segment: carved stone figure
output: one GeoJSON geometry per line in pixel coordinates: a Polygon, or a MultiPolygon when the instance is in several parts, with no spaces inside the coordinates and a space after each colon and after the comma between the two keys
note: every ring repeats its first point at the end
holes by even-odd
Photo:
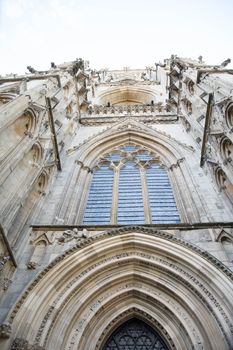
{"type": "Polygon", "coordinates": [[[11,326],[11,325],[7,323],[4,323],[0,325],[0,338],[9,338],[11,334],[12,331],[11,326]]]}
{"type": "Polygon", "coordinates": [[[88,238],[89,234],[89,232],[85,229],[84,229],[81,231],[80,231],[76,228],[72,229],[74,230],[65,230],[62,235],[61,237],[57,238],[58,242],[61,243],[66,243],[73,240],[79,241],[79,240],[84,238],[88,238]]]}

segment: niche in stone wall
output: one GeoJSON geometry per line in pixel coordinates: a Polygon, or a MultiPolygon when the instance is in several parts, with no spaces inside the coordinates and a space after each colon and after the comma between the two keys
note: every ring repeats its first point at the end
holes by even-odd
{"type": "Polygon", "coordinates": [[[228,198],[231,202],[233,205],[233,185],[229,180],[227,176],[220,166],[216,166],[218,167],[214,167],[215,178],[218,186],[219,190],[222,191],[226,194],[228,198]]]}
{"type": "Polygon", "coordinates": [[[183,105],[184,108],[188,114],[191,114],[192,112],[192,104],[187,98],[183,98],[181,101],[183,105]]]}
{"type": "Polygon", "coordinates": [[[229,162],[232,166],[233,158],[233,144],[231,140],[226,136],[224,136],[220,141],[220,153],[224,163],[224,165],[227,165],[229,162]]]}
{"type": "Polygon", "coordinates": [[[0,107],[10,102],[15,99],[18,95],[14,93],[4,92],[2,93],[0,93],[0,107]]]}
{"type": "Polygon", "coordinates": [[[233,234],[232,229],[224,229],[219,233],[217,238],[216,241],[221,243],[229,262],[230,263],[232,264],[233,262],[233,234]]]}
{"type": "Polygon", "coordinates": [[[194,87],[195,83],[190,79],[187,79],[185,82],[187,88],[191,96],[192,95],[194,94],[194,87]]]}
{"type": "Polygon", "coordinates": [[[39,240],[34,246],[34,250],[30,260],[27,265],[28,269],[35,269],[42,261],[46,252],[47,242],[44,240],[39,240]]]}
{"type": "Polygon", "coordinates": [[[190,132],[191,128],[191,125],[188,120],[184,117],[182,117],[182,122],[185,128],[186,132],[190,132]]]}
{"type": "Polygon", "coordinates": [[[72,107],[73,103],[71,101],[66,108],[66,117],[67,119],[71,119],[73,111],[73,105],[72,107]]]}
{"type": "Polygon", "coordinates": [[[21,207],[25,196],[27,196],[31,186],[32,186],[39,171],[41,161],[42,157],[42,149],[39,143],[35,143],[32,147],[22,158],[17,164],[14,169],[2,184],[2,196],[0,206],[5,221],[9,222],[11,218],[16,215],[16,212],[19,208],[21,202],[21,207]]]}
{"type": "Polygon", "coordinates": [[[118,87],[115,87],[110,90],[106,91],[105,91],[98,96],[98,105],[111,106],[129,105],[140,104],[138,105],[145,104],[151,104],[151,100],[152,101],[156,102],[157,98],[157,97],[154,91],[150,89],[140,87],[140,88],[132,86],[122,86],[118,87]]]}
{"type": "Polygon", "coordinates": [[[34,131],[36,120],[35,114],[31,111],[28,110],[22,115],[14,121],[11,125],[6,128],[3,129],[0,133],[0,159],[4,159],[4,155],[5,156],[15,148],[22,140],[28,136],[32,135],[33,130],[34,131]]]}
{"type": "Polygon", "coordinates": [[[223,237],[221,240],[222,245],[225,252],[230,262],[233,263],[233,240],[227,237],[223,237]]]}
{"type": "Polygon", "coordinates": [[[225,118],[227,126],[232,129],[233,127],[233,102],[230,102],[227,106],[225,112],[225,118]]]}
{"type": "Polygon", "coordinates": [[[45,195],[45,191],[48,183],[49,177],[49,170],[43,170],[43,171],[35,182],[30,191],[28,195],[24,200],[23,206],[19,210],[9,230],[9,237],[11,244],[19,246],[24,239],[21,234],[26,231],[24,231],[25,224],[27,226],[28,221],[32,222],[36,211],[37,206],[40,201],[41,197],[45,195]]]}

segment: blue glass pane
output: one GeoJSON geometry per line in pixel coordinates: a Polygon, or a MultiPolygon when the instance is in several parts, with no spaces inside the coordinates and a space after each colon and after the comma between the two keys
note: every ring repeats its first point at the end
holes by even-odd
{"type": "Polygon", "coordinates": [[[152,219],[152,223],[158,224],[169,223],[179,223],[180,221],[179,215],[168,176],[165,170],[158,165],[153,165],[151,168],[147,169],[146,175],[147,179],[147,185],[148,189],[151,212],[152,219]]]}
{"type": "Polygon", "coordinates": [[[123,147],[122,146],[121,150],[127,152],[133,152],[137,150],[138,149],[134,146],[130,145],[127,145],[123,147]]]}
{"type": "Polygon", "coordinates": [[[112,198],[113,186],[113,182],[114,174],[112,170],[107,167],[102,167],[94,173],[90,190],[87,204],[83,221],[83,224],[109,224],[111,217],[112,198]]]}
{"type": "Polygon", "coordinates": [[[106,158],[106,159],[114,161],[120,161],[122,157],[121,156],[120,154],[115,154],[117,153],[113,154],[106,158]]]}
{"type": "Polygon", "coordinates": [[[135,163],[131,162],[127,162],[120,172],[119,183],[119,188],[118,211],[118,224],[144,224],[144,211],[142,194],[140,173],[139,168],[135,166],[135,163]]]}
{"type": "Polygon", "coordinates": [[[146,154],[142,153],[144,154],[140,154],[136,155],[136,158],[140,160],[147,161],[147,160],[151,160],[154,158],[149,155],[145,153],[146,154]]]}

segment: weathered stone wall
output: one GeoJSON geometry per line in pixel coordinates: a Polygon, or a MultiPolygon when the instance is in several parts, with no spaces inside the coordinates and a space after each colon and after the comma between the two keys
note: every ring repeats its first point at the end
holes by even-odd
{"type": "Polygon", "coordinates": [[[40,75],[34,74],[5,81],[0,87],[0,218],[1,222],[0,257],[1,304],[0,309],[0,343],[3,349],[65,349],[73,349],[73,343],[79,344],[79,349],[99,349],[116,325],[134,315],[157,327],[170,345],[180,349],[230,349],[232,337],[232,319],[230,295],[230,279],[233,268],[232,153],[232,79],[217,72],[208,73],[209,68],[200,63],[174,58],[164,67],[158,65],[153,69],[129,71],[98,72],[89,70],[85,72],[79,61],[63,65],[40,75]],[[119,226],[99,227],[81,226],[94,170],[106,154],[130,141],[144,148],[158,157],[168,173],[183,226],[165,225],[157,230],[156,225],[147,225],[146,231],[139,227],[127,229],[124,244],[124,233],[119,226]],[[88,264],[95,266],[93,272],[98,273],[98,263],[103,270],[97,279],[81,282],[66,295],[65,289],[71,286],[76,276],[81,278],[85,265],[88,272],[88,264]],[[58,262],[70,254],[66,251],[75,252],[75,258],[69,271],[69,258],[63,265],[58,262]],[[150,253],[146,252],[140,229],[144,232],[150,253]],[[184,273],[186,282],[173,276],[184,273]],[[157,252],[157,246],[164,237],[165,241],[157,252]],[[120,239],[104,240],[119,234],[120,239]],[[90,252],[85,255],[85,244],[88,244],[90,252]],[[101,243],[106,246],[106,254],[102,250],[101,243]],[[148,299],[153,310],[149,312],[148,299]],[[168,280],[161,278],[164,272],[168,280]],[[115,301],[119,294],[119,306],[115,301]],[[161,268],[152,266],[156,262],[161,268]],[[140,278],[141,270],[145,280],[140,278]],[[115,259],[111,255],[115,249],[115,259]],[[136,276],[131,275],[135,268],[136,276]],[[79,308],[83,301],[84,309],[79,308]]]}

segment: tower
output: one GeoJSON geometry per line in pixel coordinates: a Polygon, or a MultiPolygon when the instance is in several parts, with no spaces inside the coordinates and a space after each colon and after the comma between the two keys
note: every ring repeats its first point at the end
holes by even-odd
{"type": "Polygon", "coordinates": [[[1,222],[1,268],[0,343],[2,349],[22,350],[39,349],[119,350],[128,349],[180,349],[231,350],[233,342],[233,299],[232,282],[233,255],[232,210],[233,194],[232,147],[233,107],[232,95],[233,87],[232,71],[223,65],[211,67],[200,61],[173,57],[146,69],[94,70],[81,59],[59,65],[52,64],[51,69],[42,72],[29,67],[30,74],[0,78],[0,162],[1,200],[0,204],[1,222]]]}

